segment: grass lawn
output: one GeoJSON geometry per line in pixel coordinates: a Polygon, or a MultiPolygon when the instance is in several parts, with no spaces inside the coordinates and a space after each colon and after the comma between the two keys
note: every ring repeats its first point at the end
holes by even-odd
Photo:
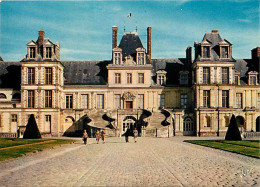
{"type": "Polygon", "coordinates": [[[195,144],[209,147],[223,150],[244,155],[249,156],[256,158],[260,158],[260,140],[253,140],[235,141],[216,140],[186,140],[185,142],[191,143],[195,144]]]}
{"type": "Polygon", "coordinates": [[[75,142],[75,140],[63,140],[61,139],[49,141],[52,139],[0,139],[0,161],[6,160],[7,159],[19,157],[26,154],[26,153],[38,151],[42,151],[43,149],[50,148],[64,144],[67,144],[75,142]],[[19,146],[19,145],[23,145],[24,146],[19,146]]]}

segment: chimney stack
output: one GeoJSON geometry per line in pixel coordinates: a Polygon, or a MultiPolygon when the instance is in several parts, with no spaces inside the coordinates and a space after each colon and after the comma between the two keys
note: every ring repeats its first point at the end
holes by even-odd
{"type": "Polygon", "coordinates": [[[39,30],[38,42],[39,46],[43,45],[44,37],[44,31],[43,30],[39,30]]]}
{"type": "Polygon", "coordinates": [[[212,33],[218,34],[218,30],[214,29],[216,30],[212,30],[212,33]]]}
{"type": "Polygon", "coordinates": [[[188,46],[186,50],[186,55],[187,65],[190,66],[191,66],[192,62],[192,47],[188,46]]]}
{"type": "Polygon", "coordinates": [[[147,51],[148,57],[151,63],[151,34],[152,28],[150,25],[147,29],[147,51]]]}
{"type": "Polygon", "coordinates": [[[251,56],[253,60],[258,58],[259,56],[260,58],[260,47],[257,47],[251,50],[251,56]]]}
{"type": "Polygon", "coordinates": [[[112,49],[116,48],[117,46],[117,30],[118,30],[117,26],[113,26],[112,29],[112,49]]]}

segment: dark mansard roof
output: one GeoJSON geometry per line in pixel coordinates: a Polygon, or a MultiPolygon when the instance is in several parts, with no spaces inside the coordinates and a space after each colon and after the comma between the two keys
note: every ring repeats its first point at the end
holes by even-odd
{"type": "Polygon", "coordinates": [[[21,63],[16,61],[11,61],[5,62],[7,61],[1,61],[0,64],[0,88],[12,88],[16,90],[20,90],[21,78],[21,63]]]}
{"type": "MultiPolygon", "coordinates": [[[[201,56],[200,55],[196,55],[196,57],[195,61],[209,61],[207,60],[216,61],[234,62],[235,62],[235,58],[234,60],[233,57],[227,59],[223,59],[219,58],[220,53],[219,48],[219,43],[224,41],[224,42],[228,43],[228,44],[232,45],[231,43],[224,39],[224,40],[221,37],[218,32],[218,31],[213,32],[209,33],[205,33],[205,34],[202,41],[207,42],[211,45],[211,57],[210,59],[206,58],[206,59],[201,58],[201,56]]],[[[200,53],[201,52],[200,49],[201,43],[195,42],[196,53],[200,53]]]]}
{"type": "Polygon", "coordinates": [[[64,66],[64,84],[67,85],[105,85],[107,84],[107,80],[108,72],[106,66],[112,61],[61,61],[64,66]]]}
{"type": "Polygon", "coordinates": [[[122,38],[118,47],[122,49],[123,60],[126,56],[130,55],[134,57],[135,59],[136,53],[136,49],[140,47],[140,48],[144,48],[143,47],[142,43],[137,33],[135,32],[131,33],[124,33],[123,37],[122,38]]]}

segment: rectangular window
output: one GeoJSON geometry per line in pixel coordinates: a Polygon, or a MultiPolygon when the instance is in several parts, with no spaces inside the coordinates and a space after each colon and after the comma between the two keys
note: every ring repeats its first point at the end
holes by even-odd
{"type": "Polygon", "coordinates": [[[45,115],[45,121],[47,122],[51,122],[51,115],[45,115]]]}
{"type": "Polygon", "coordinates": [[[29,48],[30,54],[29,53],[30,57],[31,58],[35,58],[35,47],[31,47],[29,48]]]}
{"type": "Polygon", "coordinates": [[[114,63],[119,65],[120,63],[121,65],[121,60],[120,53],[116,53],[115,51],[114,56],[114,63]]]}
{"type": "Polygon", "coordinates": [[[97,108],[100,109],[104,109],[104,94],[97,94],[97,108]]]}
{"type": "Polygon", "coordinates": [[[46,90],[45,93],[45,107],[47,108],[51,108],[52,106],[52,91],[50,90],[46,90]]]}
{"type": "Polygon", "coordinates": [[[242,93],[236,93],[236,107],[238,108],[242,108],[242,93]]]}
{"type": "Polygon", "coordinates": [[[228,127],[229,125],[229,123],[230,121],[228,116],[226,116],[224,117],[225,121],[225,127],[228,127]]]}
{"type": "Polygon", "coordinates": [[[181,94],[181,107],[182,109],[186,109],[187,107],[187,94],[181,94]]]}
{"type": "Polygon", "coordinates": [[[210,46],[204,46],[203,49],[203,58],[210,58],[210,46]]]}
{"type": "Polygon", "coordinates": [[[222,67],[222,84],[229,84],[229,68],[228,67],[224,67],[223,69],[222,67]]]}
{"type": "Polygon", "coordinates": [[[206,116],[206,121],[207,127],[210,127],[211,125],[211,120],[210,116],[206,116]]]}
{"type": "Polygon", "coordinates": [[[34,108],[34,90],[28,90],[28,108],[34,108]]]}
{"type": "Polygon", "coordinates": [[[120,94],[116,94],[115,96],[114,94],[115,108],[117,109],[121,108],[121,95],[120,94]]]}
{"type": "Polygon", "coordinates": [[[239,76],[235,76],[235,85],[238,85],[239,76]]]}
{"type": "Polygon", "coordinates": [[[158,82],[161,86],[162,85],[165,83],[165,76],[163,75],[159,75],[158,78],[158,82]]]}
{"type": "Polygon", "coordinates": [[[143,94],[139,94],[138,97],[138,107],[139,109],[143,109],[144,107],[144,95],[143,94]]]}
{"type": "Polygon", "coordinates": [[[186,74],[181,74],[180,77],[180,84],[183,85],[187,85],[188,83],[188,75],[186,74]]]}
{"type": "Polygon", "coordinates": [[[222,46],[221,49],[221,58],[228,58],[228,46],[222,46]]]}
{"type": "Polygon", "coordinates": [[[138,83],[139,83],[143,84],[144,82],[144,73],[138,73],[138,83]]]}
{"type": "Polygon", "coordinates": [[[115,73],[115,84],[120,84],[121,82],[121,74],[119,73],[115,73]]]}
{"type": "Polygon", "coordinates": [[[17,122],[17,114],[11,114],[11,122],[17,122]]]}
{"type": "Polygon", "coordinates": [[[160,96],[159,94],[159,108],[163,108],[165,105],[164,106],[165,102],[165,95],[161,94],[160,96]]]}
{"type": "Polygon", "coordinates": [[[260,93],[258,93],[258,107],[260,110],[260,93]]]}
{"type": "Polygon", "coordinates": [[[222,93],[222,107],[224,107],[228,108],[229,106],[229,91],[227,90],[223,90],[222,93]]]}
{"type": "Polygon", "coordinates": [[[28,68],[28,84],[35,84],[35,68],[28,68]]]}
{"type": "Polygon", "coordinates": [[[132,73],[127,73],[127,82],[128,84],[132,84],[132,73]]]}
{"type": "Polygon", "coordinates": [[[208,67],[203,67],[203,83],[205,84],[209,84],[210,82],[210,68],[208,67]]]}
{"type": "Polygon", "coordinates": [[[205,107],[209,108],[210,106],[210,90],[204,90],[203,93],[203,107],[205,107]]]}
{"type": "Polygon", "coordinates": [[[256,76],[250,76],[250,85],[256,85],[256,76]]]}
{"type": "Polygon", "coordinates": [[[46,58],[51,58],[52,54],[51,53],[51,47],[46,47],[46,58]]]}
{"type": "Polygon", "coordinates": [[[138,53],[138,64],[140,65],[144,65],[144,53],[138,53]]]}
{"type": "Polygon", "coordinates": [[[73,107],[73,95],[66,95],[66,108],[68,109],[73,107]]]}
{"type": "Polygon", "coordinates": [[[45,68],[45,84],[52,84],[52,68],[45,68]]]}
{"type": "Polygon", "coordinates": [[[85,95],[81,95],[81,107],[84,109],[88,109],[89,107],[88,106],[88,102],[89,98],[88,100],[88,94],[83,94],[85,95]]]}

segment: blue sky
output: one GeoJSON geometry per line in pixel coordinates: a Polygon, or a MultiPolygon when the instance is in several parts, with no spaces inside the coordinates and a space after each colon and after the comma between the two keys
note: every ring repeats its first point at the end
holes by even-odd
{"type": "Polygon", "coordinates": [[[43,29],[45,32],[45,37],[50,39],[53,42],[60,42],[61,48],[61,60],[106,60],[111,59],[112,35],[112,26],[118,26],[118,44],[124,32],[124,27],[127,32],[135,31],[136,27],[145,49],[147,44],[146,37],[146,30],[148,26],[152,26],[152,58],[172,58],[185,57],[185,51],[188,46],[193,46],[195,41],[201,41],[205,33],[214,29],[218,29],[222,39],[226,39],[233,44],[233,58],[251,58],[251,49],[260,46],[259,7],[259,0],[226,0],[202,1],[186,0],[164,1],[97,1],[6,1],[2,0],[0,4],[0,56],[7,61],[17,61],[23,59],[26,53],[26,43],[32,40],[37,40],[38,36],[38,30],[43,29]],[[127,18],[128,13],[132,14],[131,18],[127,18]]]}

